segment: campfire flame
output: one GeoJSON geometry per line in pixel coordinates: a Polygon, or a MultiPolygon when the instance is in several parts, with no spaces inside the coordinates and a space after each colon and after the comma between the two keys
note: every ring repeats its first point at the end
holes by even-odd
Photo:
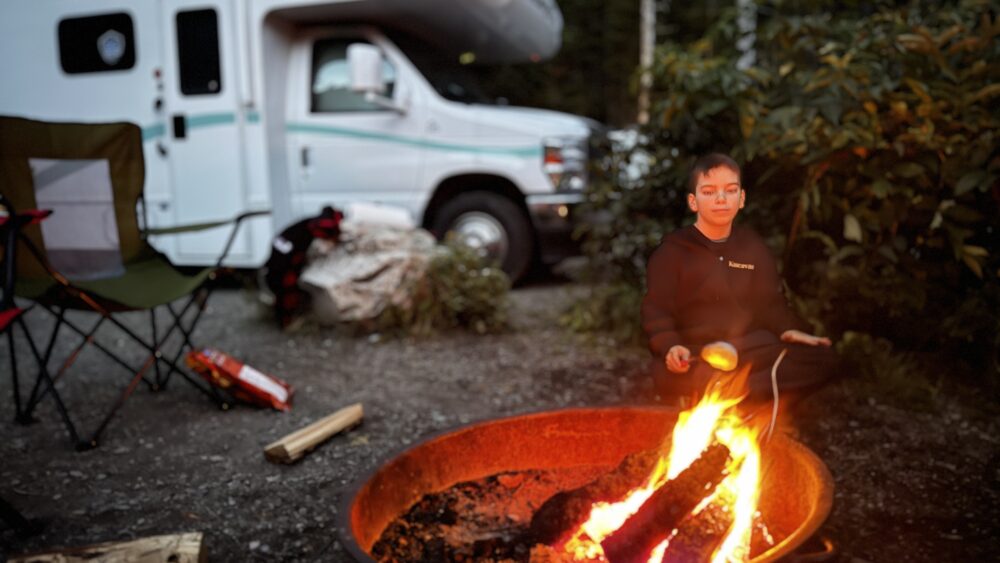
{"type": "MultiPolygon", "coordinates": [[[[733,514],[732,523],[720,545],[712,555],[712,563],[744,562],[750,560],[750,545],[760,488],[760,429],[747,424],[738,416],[735,407],[743,399],[749,367],[745,367],[736,374],[717,373],[709,383],[705,393],[697,405],[679,415],[669,442],[669,449],[659,460],[643,486],[633,490],[621,501],[613,503],[598,502],[593,505],[589,518],[564,545],[565,551],[580,561],[601,559],[605,556],[600,542],[620,528],[658,488],[681,473],[715,441],[725,445],[730,452],[726,478],[690,513],[695,515],[714,503],[733,514]]],[[[666,539],[649,554],[648,563],[660,563],[671,539],[678,531],[674,529],[665,534],[666,539]]]]}

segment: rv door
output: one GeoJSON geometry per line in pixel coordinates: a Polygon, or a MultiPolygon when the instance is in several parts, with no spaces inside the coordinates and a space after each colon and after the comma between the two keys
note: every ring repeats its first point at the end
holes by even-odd
{"type": "MultiPolygon", "coordinates": [[[[162,0],[163,19],[166,24],[164,70],[167,149],[166,154],[171,171],[174,219],[179,225],[229,218],[245,209],[243,119],[240,111],[239,72],[237,65],[235,30],[232,0],[162,0]]],[[[229,233],[225,228],[178,236],[175,260],[184,264],[209,264],[218,256],[229,233]]],[[[231,259],[238,260],[249,251],[247,237],[241,235],[230,252],[231,259]]]]}

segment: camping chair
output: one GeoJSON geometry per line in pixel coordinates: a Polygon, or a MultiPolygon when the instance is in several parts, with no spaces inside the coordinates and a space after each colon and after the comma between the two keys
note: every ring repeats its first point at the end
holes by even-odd
{"type": "MultiPolygon", "coordinates": [[[[24,226],[38,223],[49,215],[50,211],[27,210],[19,214],[5,197],[0,193],[0,206],[4,209],[6,214],[0,217],[0,242],[3,253],[1,262],[3,274],[2,297],[0,297],[0,334],[5,334],[10,357],[11,379],[15,411],[15,421],[25,423],[31,419],[21,401],[21,389],[14,331],[15,327],[20,328],[39,371],[39,381],[49,386],[53,384],[41,355],[30,331],[24,321],[24,317],[32,306],[21,308],[14,300],[14,287],[16,276],[16,243],[19,232],[24,226]]],[[[68,421],[68,414],[64,405],[57,396],[57,407],[64,421],[68,421]]]]}
{"type": "Polygon", "coordinates": [[[53,218],[39,226],[29,226],[18,236],[25,252],[17,252],[16,295],[34,301],[56,319],[40,358],[41,368],[20,417],[29,420],[40,401],[51,394],[58,405],[64,404],[55,384],[65,375],[83,349],[91,345],[133,375],[94,431],[82,437],[70,417],[63,417],[67,430],[79,449],[94,448],[107,425],[142,380],[153,390],[164,388],[175,373],[226,409],[229,405],[216,389],[195,378],[178,364],[186,350],[193,348],[192,334],[205,309],[212,284],[244,220],[267,212],[243,213],[232,220],[161,229],[145,229],[144,170],[141,129],[132,124],[55,124],[0,116],[0,190],[17,208],[40,207],[53,208],[53,218]],[[146,241],[146,236],[180,234],[226,226],[233,226],[214,266],[189,275],[178,270],[146,241]],[[116,326],[146,355],[139,368],[97,339],[98,330],[105,322],[116,326]],[[53,356],[59,333],[64,328],[80,336],[80,341],[50,378],[46,368],[53,356]],[[120,319],[121,312],[148,311],[151,335],[143,337],[120,319]],[[99,316],[89,329],[65,316],[68,310],[91,311],[99,316]],[[168,314],[165,330],[157,325],[158,309],[168,314]],[[165,346],[176,334],[179,341],[173,354],[168,354],[165,346]]]}

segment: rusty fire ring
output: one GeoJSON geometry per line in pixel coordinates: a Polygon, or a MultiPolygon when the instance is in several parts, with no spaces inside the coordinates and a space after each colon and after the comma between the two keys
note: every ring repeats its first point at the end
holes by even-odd
{"type": "MultiPolygon", "coordinates": [[[[425,494],[446,488],[455,483],[508,470],[551,468],[583,463],[597,463],[612,466],[626,454],[657,446],[680,411],[673,408],[651,407],[593,407],[542,411],[474,422],[436,433],[387,457],[385,461],[353,482],[339,503],[336,524],[337,537],[348,553],[358,562],[374,562],[368,551],[387,524],[425,494]],[[471,462],[462,464],[454,463],[455,458],[471,462]],[[567,452],[566,445],[577,446],[567,452]]],[[[807,447],[781,434],[776,434],[771,444],[779,455],[770,456],[759,507],[770,527],[785,528],[781,541],[753,558],[750,563],[767,563],[786,557],[813,535],[829,514],[833,497],[833,480],[825,464],[807,447]]]]}

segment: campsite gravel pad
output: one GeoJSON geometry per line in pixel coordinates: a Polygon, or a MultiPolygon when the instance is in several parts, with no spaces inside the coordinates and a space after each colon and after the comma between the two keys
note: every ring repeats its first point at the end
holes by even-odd
{"type": "MultiPolygon", "coordinates": [[[[421,339],[355,338],[312,326],[283,334],[243,290],[226,290],[214,294],[195,341],[227,352],[256,368],[287,380],[298,390],[289,414],[243,407],[223,413],[175,376],[166,392],[154,393],[141,386],[107,429],[101,447],[84,453],[73,452],[49,400],[38,411],[39,422],[26,427],[14,425],[7,345],[0,347],[0,496],[46,526],[42,533],[25,539],[0,528],[0,558],[22,552],[189,531],[204,531],[209,561],[348,561],[333,532],[338,505],[350,482],[428,434],[477,420],[553,408],[655,401],[644,373],[648,353],[642,347],[625,347],[571,335],[557,325],[560,313],[583,289],[569,284],[542,284],[511,292],[512,329],[489,337],[454,332],[421,339]],[[361,427],[331,440],[293,466],[275,465],[263,459],[266,444],[354,401],[364,403],[365,419],[361,427]]],[[[864,395],[857,379],[848,379],[813,396],[797,414],[802,440],[828,464],[837,484],[833,512],[821,531],[839,543],[843,563],[894,561],[959,562],[992,560],[1000,549],[1000,417],[988,399],[963,390],[940,393],[934,413],[895,407],[891,397],[864,395]]],[[[75,416],[92,424],[129,377],[95,350],[87,350],[61,384],[75,416]]],[[[111,330],[110,344],[141,362],[142,354],[111,330]]],[[[28,317],[36,335],[45,333],[45,312],[35,311],[28,317]]],[[[137,328],[146,324],[147,315],[127,317],[137,328]]],[[[65,353],[75,342],[66,337],[58,346],[65,353]]]]}

